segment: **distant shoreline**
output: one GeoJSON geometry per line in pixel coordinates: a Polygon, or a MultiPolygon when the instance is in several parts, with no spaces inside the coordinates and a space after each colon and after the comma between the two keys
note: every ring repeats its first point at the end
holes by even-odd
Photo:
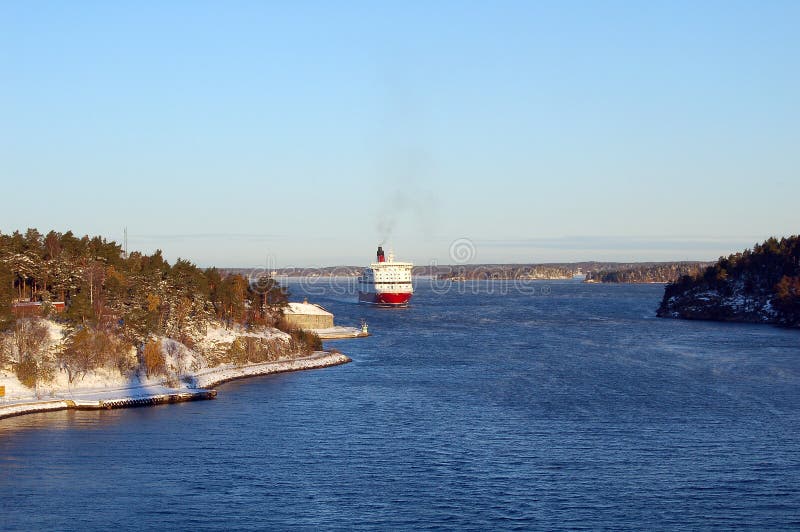
{"type": "Polygon", "coordinates": [[[279,361],[253,364],[238,367],[231,365],[224,365],[199,371],[190,375],[195,379],[194,387],[171,388],[160,385],[145,385],[120,388],[112,391],[93,390],[70,392],[68,397],[59,397],[0,405],[0,420],[23,415],[64,410],[97,410],[156,405],[216,398],[218,392],[211,387],[231,381],[252,377],[331,367],[348,363],[352,361],[348,356],[337,352],[318,351],[306,357],[279,361]]]}

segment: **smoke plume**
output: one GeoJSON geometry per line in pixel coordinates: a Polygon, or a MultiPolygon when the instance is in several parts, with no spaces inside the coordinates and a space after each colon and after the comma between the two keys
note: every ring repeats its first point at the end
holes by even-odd
{"type": "Polygon", "coordinates": [[[407,226],[410,222],[417,226],[417,229],[427,234],[431,234],[436,224],[436,201],[434,195],[429,191],[412,188],[405,190],[396,190],[386,195],[376,221],[376,230],[380,238],[380,245],[386,245],[397,229],[403,224],[407,226]]]}

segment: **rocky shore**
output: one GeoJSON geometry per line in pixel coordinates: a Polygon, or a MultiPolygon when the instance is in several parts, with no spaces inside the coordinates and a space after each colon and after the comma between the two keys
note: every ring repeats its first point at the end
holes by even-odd
{"type": "Polygon", "coordinates": [[[666,286],[662,301],[657,311],[658,317],[772,324],[794,328],[800,327],[800,237],[792,236],[779,239],[771,238],[739,253],[720,258],[716,263],[693,275],[685,275],[666,286]]]}
{"type": "Polygon", "coordinates": [[[703,288],[690,290],[664,298],[657,311],[657,317],[697,320],[706,320],[751,323],[782,324],[778,314],[773,307],[771,298],[763,295],[750,295],[739,292],[725,294],[718,290],[703,288]]]}
{"type": "Polygon", "coordinates": [[[38,400],[28,400],[3,402],[0,398],[0,419],[27,414],[70,409],[86,410],[95,409],[106,409],[153,405],[215,398],[218,392],[211,387],[228,381],[250,377],[336,366],[350,362],[350,358],[338,352],[318,351],[306,357],[240,366],[229,364],[201,370],[191,375],[189,382],[175,388],[160,384],[133,384],[129,386],[113,388],[76,390],[60,393],[38,400]]]}

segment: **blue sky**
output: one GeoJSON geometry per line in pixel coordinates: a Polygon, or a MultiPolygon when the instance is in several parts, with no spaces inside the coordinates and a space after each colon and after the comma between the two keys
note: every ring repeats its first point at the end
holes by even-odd
{"type": "Polygon", "coordinates": [[[376,244],[387,239],[402,259],[450,263],[450,243],[463,237],[474,242],[474,262],[712,259],[775,235],[797,234],[800,190],[800,3],[791,1],[713,2],[280,2],[0,2],[0,179],[4,185],[1,232],[32,227],[101,235],[119,240],[128,226],[130,247],[222,266],[361,264],[372,258],[376,244]]]}

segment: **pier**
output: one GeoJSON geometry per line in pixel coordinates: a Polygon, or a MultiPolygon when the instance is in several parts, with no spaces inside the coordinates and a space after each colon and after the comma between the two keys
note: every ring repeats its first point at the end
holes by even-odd
{"type": "Polygon", "coordinates": [[[16,403],[0,406],[0,419],[36,412],[47,412],[72,409],[77,410],[96,410],[126,408],[167,404],[191,401],[216,399],[217,391],[212,389],[204,389],[172,393],[100,400],[57,399],[52,401],[41,401],[21,403],[16,403]]]}

